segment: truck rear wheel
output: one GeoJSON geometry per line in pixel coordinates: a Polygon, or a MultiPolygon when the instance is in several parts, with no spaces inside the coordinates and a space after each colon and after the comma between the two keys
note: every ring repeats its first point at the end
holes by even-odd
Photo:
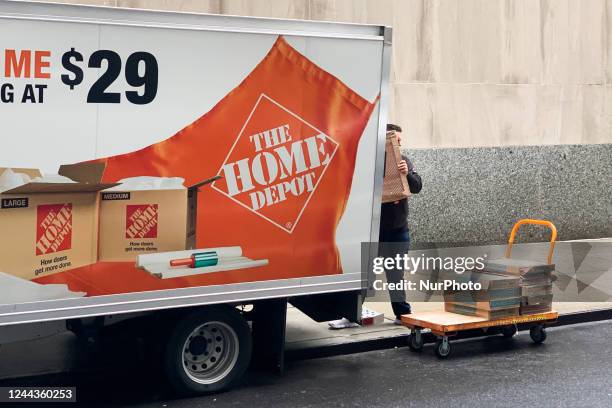
{"type": "Polygon", "coordinates": [[[168,341],[165,356],[165,370],[169,381],[179,394],[198,394],[218,392],[229,388],[244,374],[251,360],[252,341],[250,329],[246,321],[235,308],[227,307],[210,307],[185,316],[176,326],[168,341]]]}

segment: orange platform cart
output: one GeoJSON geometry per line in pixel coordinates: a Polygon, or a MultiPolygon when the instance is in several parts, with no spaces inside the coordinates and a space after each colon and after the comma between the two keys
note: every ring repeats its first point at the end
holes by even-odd
{"type": "MultiPolygon", "coordinates": [[[[545,342],[547,335],[545,328],[547,324],[556,322],[559,314],[555,311],[551,311],[503,318],[491,320],[477,316],[469,316],[443,311],[429,311],[427,312],[419,312],[402,316],[401,320],[403,325],[411,329],[410,341],[409,345],[412,350],[417,351],[421,350],[424,342],[422,331],[427,330],[437,337],[434,349],[435,354],[440,358],[447,358],[451,353],[451,347],[450,338],[456,336],[462,331],[478,329],[482,329],[484,335],[492,333],[501,333],[505,337],[509,338],[516,334],[518,324],[530,326],[530,337],[536,343],[545,342]],[[494,327],[497,330],[489,330],[494,327]]],[[[556,228],[552,222],[545,220],[521,219],[513,227],[508,242],[505,257],[510,259],[513,244],[517,232],[520,227],[527,224],[546,226],[551,230],[550,246],[547,261],[551,265],[557,234],[556,228]]]]}

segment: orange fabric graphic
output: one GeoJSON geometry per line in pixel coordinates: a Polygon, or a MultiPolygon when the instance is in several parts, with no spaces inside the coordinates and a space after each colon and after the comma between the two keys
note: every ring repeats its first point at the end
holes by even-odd
{"type": "Polygon", "coordinates": [[[197,247],[242,246],[245,256],[254,259],[269,259],[269,264],[261,267],[162,280],[154,278],[129,263],[102,263],[39,279],[43,283],[69,281],[73,290],[87,288],[89,295],[309,276],[343,273],[334,234],[349,197],[359,140],[375,105],[361,97],[336,78],[311,62],[279,37],[269,52],[244,81],[208,112],[167,140],[134,152],[102,159],[106,164],[103,182],[113,182],[123,178],[143,175],[152,176],[184,177],[188,186],[220,173],[223,178],[202,188],[198,200],[197,247]]]}

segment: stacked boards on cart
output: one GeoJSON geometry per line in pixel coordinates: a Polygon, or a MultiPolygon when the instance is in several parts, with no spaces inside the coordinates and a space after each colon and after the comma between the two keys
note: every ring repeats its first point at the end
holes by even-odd
{"type": "Polygon", "coordinates": [[[519,278],[521,294],[520,314],[528,314],[546,312],[552,310],[553,291],[552,293],[553,273],[556,265],[528,260],[502,258],[486,263],[485,270],[489,273],[499,274],[505,276],[514,276],[519,278]]]}
{"type": "Polygon", "coordinates": [[[477,316],[489,319],[494,319],[515,316],[519,314],[521,298],[521,294],[519,286],[519,278],[512,276],[503,276],[496,274],[492,274],[477,272],[468,272],[461,275],[453,277],[455,281],[479,283],[481,287],[481,290],[444,291],[445,311],[471,316],[477,316]]]}

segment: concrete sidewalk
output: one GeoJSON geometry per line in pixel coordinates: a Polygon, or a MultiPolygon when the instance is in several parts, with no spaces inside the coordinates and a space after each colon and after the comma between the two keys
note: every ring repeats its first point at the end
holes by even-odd
{"type": "MultiPolygon", "coordinates": [[[[371,303],[365,302],[364,307],[384,313],[385,317],[384,323],[378,325],[358,327],[338,330],[331,330],[326,322],[322,323],[316,323],[294,307],[288,308],[286,348],[288,352],[322,347],[335,346],[380,339],[386,339],[397,336],[409,335],[409,330],[402,326],[395,325],[393,322],[395,318],[389,303],[371,303]]],[[[612,302],[554,302],[553,309],[564,315],[575,313],[590,312],[601,310],[612,310],[612,302]]],[[[417,312],[426,311],[443,310],[443,302],[411,302],[413,311],[417,312]]]]}
{"type": "MultiPolygon", "coordinates": [[[[555,258],[558,279],[555,283],[554,297],[564,302],[554,302],[554,309],[565,316],[577,313],[594,312],[600,310],[612,310],[612,271],[612,239],[559,243],[555,258]]],[[[364,307],[384,313],[386,321],[378,325],[339,330],[330,330],[327,322],[319,323],[313,321],[294,307],[288,309],[286,337],[286,348],[289,358],[304,358],[323,355],[344,354],[353,350],[364,350],[362,344],[376,344],[374,348],[392,347],[406,344],[405,338],[410,332],[404,327],[393,324],[394,317],[389,302],[384,301],[366,301],[364,307]],[[322,354],[316,350],[326,350],[322,354]]],[[[76,337],[67,331],[53,336],[37,340],[3,345],[0,349],[0,379],[13,378],[68,372],[81,372],[99,368],[96,359],[77,351],[76,337]]],[[[548,244],[517,244],[512,255],[523,259],[539,259],[546,256],[548,244]]],[[[440,295],[431,297],[431,301],[424,302],[428,294],[416,294],[410,300],[414,311],[443,310],[440,295]]],[[[503,254],[504,246],[492,246],[487,249],[494,255],[503,254]]]]}
{"type": "MultiPolygon", "coordinates": [[[[554,259],[557,279],[554,285],[554,299],[565,300],[554,302],[553,308],[562,315],[598,311],[612,308],[612,238],[557,242],[554,259]]],[[[394,317],[388,297],[374,302],[366,300],[364,307],[383,313],[385,317],[384,323],[377,325],[338,330],[330,330],[327,323],[315,323],[292,306],[288,311],[287,326],[287,351],[293,351],[346,344],[406,335],[408,331],[405,327],[393,325],[394,317]]],[[[549,243],[514,244],[511,258],[524,259],[546,259],[549,247],[549,243]]],[[[411,302],[413,312],[444,310],[441,296],[433,296],[430,301],[420,301],[429,297],[425,294],[417,292],[411,302]]],[[[491,259],[502,257],[507,245],[493,245],[470,248],[470,251],[488,253],[491,259]]],[[[441,252],[459,253],[464,249],[458,248],[440,249],[441,252]]],[[[412,255],[419,252],[432,252],[430,251],[411,251],[412,255]]]]}

